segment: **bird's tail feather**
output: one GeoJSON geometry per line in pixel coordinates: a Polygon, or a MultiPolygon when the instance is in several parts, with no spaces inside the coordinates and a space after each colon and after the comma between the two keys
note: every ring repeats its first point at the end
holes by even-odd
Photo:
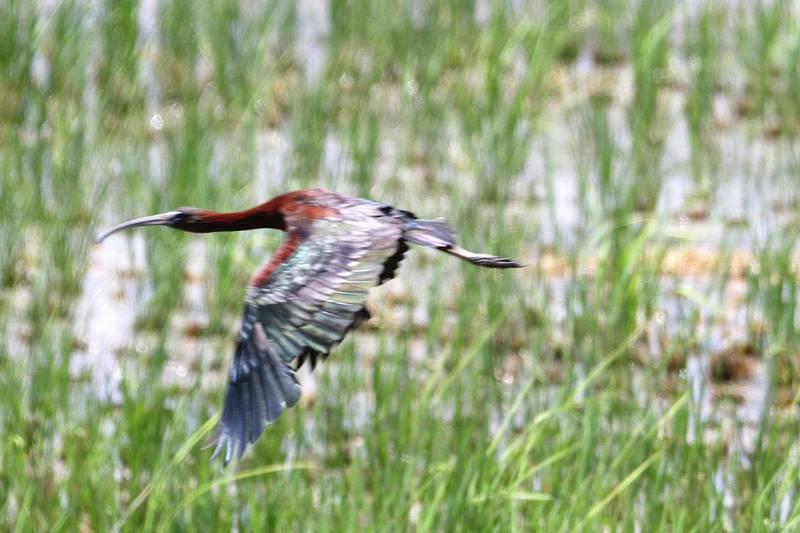
{"type": "Polygon", "coordinates": [[[455,245],[456,240],[456,236],[455,232],[449,224],[442,218],[431,220],[423,220],[415,219],[407,221],[404,228],[403,238],[409,242],[417,245],[441,249],[446,247],[455,245]]]}
{"type": "Polygon", "coordinates": [[[459,247],[456,243],[456,233],[444,219],[426,220],[414,219],[406,223],[403,238],[409,242],[418,245],[435,248],[479,266],[493,268],[518,268],[524,265],[513,259],[484,254],[474,253],[459,247]]]}

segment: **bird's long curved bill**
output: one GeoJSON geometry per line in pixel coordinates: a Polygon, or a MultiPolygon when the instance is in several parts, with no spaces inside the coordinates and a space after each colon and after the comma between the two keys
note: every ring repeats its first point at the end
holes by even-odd
{"type": "Polygon", "coordinates": [[[110,235],[123,230],[136,227],[144,226],[163,225],[167,225],[178,212],[176,210],[164,213],[142,217],[127,221],[120,224],[100,234],[97,238],[95,242],[100,243],[110,235]]]}

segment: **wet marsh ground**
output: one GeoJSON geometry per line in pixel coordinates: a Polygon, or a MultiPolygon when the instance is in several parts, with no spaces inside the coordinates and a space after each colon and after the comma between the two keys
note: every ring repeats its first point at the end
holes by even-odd
{"type": "Polygon", "coordinates": [[[286,530],[800,531],[800,346],[797,329],[800,165],[800,6],[792,2],[658,2],[654,0],[573,0],[558,2],[243,1],[144,0],[35,2],[0,0],[0,529],[17,531],[286,530]],[[466,248],[521,258],[529,268],[502,272],[483,270],[425,250],[410,253],[398,277],[371,295],[372,318],[311,375],[303,371],[304,399],[268,430],[240,463],[223,470],[203,448],[221,405],[245,282],[281,241],[272,231],[195,236],[148,228],[92,244],[97,231],[120,220],[189,205],[225,210],[246,208],[287,190],[315,186],[385,201],[424,217],[447,216],[466,248]]]}

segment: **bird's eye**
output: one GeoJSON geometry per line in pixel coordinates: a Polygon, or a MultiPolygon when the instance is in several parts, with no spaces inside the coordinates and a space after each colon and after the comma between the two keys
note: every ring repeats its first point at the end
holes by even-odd
{"type": "Polygon", "coordinates": [[[177,211],[173,216],[170,221],[170,225],[176,225],[187,222],[192,214],[182,211],[177,211]]]}

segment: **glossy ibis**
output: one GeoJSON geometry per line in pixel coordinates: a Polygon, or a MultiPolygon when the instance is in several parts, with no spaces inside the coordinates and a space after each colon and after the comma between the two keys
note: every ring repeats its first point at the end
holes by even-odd
{"type": "Polygon", "coordinates": [[[370,317],[365,305],[368,291],[393,277],[408,248],[408,243],[437,249],[480,266],[495,268],[513,268],[523,266],[515,260],[470,252],[456,245],[456,232],[443,220],[420,220],[410,212],[372,201],[348,197],[320,189],[286,193],[258,206],[239,212],[221,213],[195,208],[183,208],[122,223],[99,236],[98,243],[119,230],[142,226],[165,226],[189,232],[202,233],[269,228],[287,231],[286,238],[274,256],[251,278],[246,294],[242,323],[235,350],[222,416],[212,442],[217,444],[212,459],[225,449],[224,464],[241,455],[286,408],[295,405],[301,396],[295,372],[307,359],[314,368],[319,357],[326,357],[348,332],[370,317]]]}

